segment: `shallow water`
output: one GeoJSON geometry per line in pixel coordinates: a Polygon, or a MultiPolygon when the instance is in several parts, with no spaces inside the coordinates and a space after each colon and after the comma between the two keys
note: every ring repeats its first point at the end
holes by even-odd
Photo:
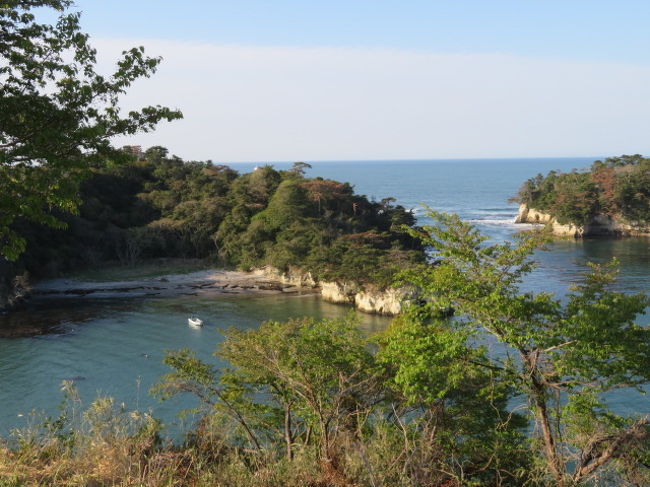
{"type": "MultiPolygon", "coordinates": [[[[161,363],[166,349],[193,348],[199,357],[213,361],[211,354],[220,338],[218,329],[230,326],[255,327],[265,319],[281,320],[295,316],[340,317],[349,312],[349,307],[326,304],[315,296],[249,296],[185,297],[154,299],[90,300],[86,298],[49,299],[35,304],[36,309],[0,318],[0,326],[21,321],[47,322],[56,327],[57,333],[30,338],[0,339],[0,434],[27,423],[29,410],[36,407],[54,415],[62,396],[58,388],[62,380],[75,378],[85,403],[100,393],[114,396],[118,403],[124,401],[128,407],[152,408],[155,414],[177,430],[176,412],[193,404],[187,398],[161,403],[147,395],[149,387],[169,369],[161,363]],[[187,315],[198,313],[205,321],[204,329],[196,330],[187,326],[187,315]]],[[[593,158],[566,159],[432,161],[329,162],[315,163],[308,174],[352,182],[358,192],[380,199],[393,195],[403,206],[415,208],[421,222],[426,222],[419,204],[424,203],[438,210],[453,211],[473,222],[496,242],[509,239],[522,227],[512,224],[518,205],[506,202],[525,179],[552,169],[568,170],[588,166],[593,158]]],[[[562,240],[552,244],[549,251],[537,253],[538,268],[522,284],[527,290],[553,292],[560,296],[586,271],[588,261],[603,262],[615,257],[622,263],[618,288],[626,292],[650,291],[650,242],[646,239],[605,239],[582,241],[562,240]]],[[[650,399],[619,390],[609,398],[619,412],[650,413],[650,399]]],[[[390,321],[385,318],[363,315],[362,327],[369,332],[381,329],[390,321]]],[[[251,170],[257,164],[235,164],[239,171],[251,170]]],[[[648,315],[639,320],[649,324],[648,315]]],[[[275,164],[281,169],[290,164],[275,164]]]]}

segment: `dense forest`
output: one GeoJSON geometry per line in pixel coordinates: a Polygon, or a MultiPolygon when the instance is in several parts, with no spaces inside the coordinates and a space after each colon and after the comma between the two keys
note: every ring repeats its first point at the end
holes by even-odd
{"type": "Polygon", "coordinates": [[[65,223],[65,228],[53,228],[22,220],[14,224],[15,232],[27,240],[26,251],[21,259],[22,265],[34,275],[55,275],[72,270],[114,261],[129,265],[144,259],[170,257],[211,259],[215,264],[247,269],[267,264],[283,270],[290,266],[299,266],[321,278],[342,279],[388,284],[395,269],[423,258],[422,245],[401,230],[414,224],[414,215],[389,198],[376,202],[355,193],[351,185],[331,180],[305,177],[306,163],[295,163],[290,170],[280,171],[266,165],[246,174],[240,174],[232,168],[207,162],[187,162],[177,157],[170,157],[164,147],[154,147],[132,156],[126,147],[127,162],[96,165],[80,186],[78,214],[54,213],[55,217],[65,223]]]}
{"type": "Polygon", "coordinates": [[[625,155],[618,157],[613,157],[595,161],[589,170],[583,171],[575,170],[569,173],[551,171],[545,176],[539,174],[523,184],[516,199],[527,206],[550,213],[561,223],[570,223],[582,225],[590,221],[595,215],[602,214],[619,218],[631,223],[643,226],[650,224],[650,159],[637,155],[625,155]]]}

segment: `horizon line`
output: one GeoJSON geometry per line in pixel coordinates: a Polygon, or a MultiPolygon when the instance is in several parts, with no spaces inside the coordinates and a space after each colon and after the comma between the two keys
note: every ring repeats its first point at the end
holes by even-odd
{"type": "Polygon", "coordinates": [[[267,164],[267,165],[299,162],[312,163],[362,162],[426,162],[477,161],[521,160],[560,159],[589,159],[598,160],[617,156],[525,156],[523,157],[513,156],[511,157],[461,157],[439,158],[397,158],[375,159],[307,159],[275,160],[224,161],[212,159],[206,159],[202,162],[211,161],[214,164],[267,164]]]}

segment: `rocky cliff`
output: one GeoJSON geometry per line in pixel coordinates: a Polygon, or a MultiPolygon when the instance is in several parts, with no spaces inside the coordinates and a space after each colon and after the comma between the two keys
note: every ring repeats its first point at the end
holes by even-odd
{"type": "Polygon", "coordinates": [[[377,289],[370,287],[361,288],[357,283],[341,282],[320,282],[321,297],[326,301],[334,303],[341,303],[352,304],[361,312],[391,316],[398,315],[402,308],[403,304],[413,293],[403,289],[377,289]]]}
{"type": "Polygon", "coordinates": [[[318,284],[309,272],[304,272],[297,268],[289,268],[288,272],[283,272],[271,266],[265,266],[265,267],[253,269],[252,274],[261,276],[268,279],[271,279],[285,285],[297,287],[314,289],[318,287],[318,284]]]}
{"type": "Polygon", "coordinates": [[[560,236],[566,236],[577,238],[596,236],[641,236],[650,237],[650,227],[646,225],[636,224],[632,222],[627,222],[622,219],[602,214],[597,215],[586,224],[582,226],[578,226],[571,224],[561,224],[551,214],[531,208],[522,203],[514,223],[547,224],[552,230],[553,234],[560,236]]]}
{"type": "Polygon", "coordinates": [[[356,283],[350,282],[317,282],[310,273],[303,273],[297,268],[282,273],[277,269],[269,267],[252,270],[256,274],[271,278],[288,285],[313,289],[318,288],[323,299],[328,302],[339,304],[352,304],[361,312],[391,316],[397,315],[401,311],[404,301],[411,297],[413,293],[402,289],[388,289],[382,290],[369,287],[362,287],[356,283]]]}

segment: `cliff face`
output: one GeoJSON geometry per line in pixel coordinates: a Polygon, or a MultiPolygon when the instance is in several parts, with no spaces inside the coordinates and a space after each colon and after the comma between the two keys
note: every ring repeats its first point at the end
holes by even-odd
{"type": "Polygon", "coordinates": [[[373,313],[390,316],[399,314],[405,301],[411,297],[413,294],[403,289],[387,289],[382,291],[363,291],[355,295],[355,306],[360,310],[364,312],[373,313]]]}
{"type": "Polygon", "coordinates": [[[324,301],[339,304],[349,304],[353,305],[362,312],[391,316],[399,314],[401,310],[403,302],[413,294],[403,289],[388,289],[384,290],[368,289],[362,289],[358,284],[351,282],[317,282],[310,273],[301,273],[299,269],[291,269],[285,273],[271,267],[252,270],[256,274],[275,279],[284,284],[300,287],[306,287],[311,289],[318,288],[324,301]]]}
{"type": "Polygon", "coordinates": [[[299,287],[314,288],[318,287],[318,284],[309,272],[303,272],[299,269],[295,268],[291,268],[286,272],[282,272],[274,267],[267,266],[257,269],[253,269],[251,273],[275,280],[286,285],[299,287]]]}
{"type": "Polygon", "coordinates": [[[551,227],[553,234],[560,236],[568,236],[576,238],[595,236],[641,236],[650,237],[650,227],[642,225],[638,225],[602,214],[597,215],[584,226],[578,226],[571,224],[561,224],[550,214],[531,208],[524,204],[521,204],[519,210],[515,223],[548,224],[551,227]]]}
{"type": "Polygon", "coordinates": [[[391,316],[398,315],[402,308],[404,301],[410,297],[412,293],[402,289],[388,289],[382,290],[367,288],[369,289],[361,289],[356,283],[338,282],[322,282],[320,285],[322,298],[326,301],[334,303],[341,303],[352,304],[361,312],[391,316]]]}
{"type": "Polygon", "coordinates": [[[354,283],[342,282],[321,282],[320,287],[321,295],[324,300],[332,303],[341,304],[354,304],[356,295],[359,290],[358,286],[354,283]]]}

